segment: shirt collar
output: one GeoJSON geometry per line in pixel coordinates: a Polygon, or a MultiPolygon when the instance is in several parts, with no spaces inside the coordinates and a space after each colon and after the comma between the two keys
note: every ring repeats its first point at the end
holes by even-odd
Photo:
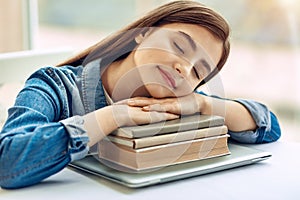
{"type": "Polygon", "coordinates": [[[108,105],[112,105],[114,103],[112,99],[107,92],[104,86],[103,85],[103,89],[106,99],[108,105]]]}
{"type": "Polygon", "coordinates": [[[104,89],[102,84],[100,72],[100,65],[101,59],[97,59],[88,63],[83,67],[82,78],[82,89],[83,103],[86,114],[87,113],[94,111],[98,109],[107,105],[108,103],[104,89]]]}

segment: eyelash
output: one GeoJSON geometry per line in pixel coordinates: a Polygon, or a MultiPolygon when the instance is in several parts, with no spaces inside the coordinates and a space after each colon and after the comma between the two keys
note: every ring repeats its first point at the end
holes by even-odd
{"type": "Polygon", "coordinates": [[[173,42],[174,46],[183,54],[185,53],[183,49],[175,42],[173,42]]]}
{"type": "Polygon", "coordinates": [[[197,78],[200,79],[200,77],[195,67],[193,67],[194,72],[197,78]]]}
{"type": "MultiPolygon", "coordinates": [[[[185,53],[183,49],[175,42],[173,42],[174,46],[183,54],[185,53]]],[[[200,77],[195,67],[193,67],[194,72],[198,80],[199,79],[200,81],[200,77]]]]}

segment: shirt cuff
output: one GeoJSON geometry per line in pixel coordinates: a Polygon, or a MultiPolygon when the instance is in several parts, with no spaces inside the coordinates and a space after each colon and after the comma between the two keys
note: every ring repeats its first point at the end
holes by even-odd
{"type": "Polygon", "coordinates": [[[68,147],[71,159],[71,162],[77,160],[84,158],[88,153],[89,152],[88,141],[89,143],[89,138],[85,129],[84,128],[84,120],[82,116],[74,116],[60,121],[64,126],[70,137],[70,139],[68,147]]]}
{"type": "Polygon", "coordinates": [[[257,131],[250,131],[236,132],[228,131],[228,133],[232,139],[241,143],[246,143],[251,144],[256,143],[257,139],[258,139],[259,135],[257,131]]]}
{"type": "Polygon", "coordinates": [[[270,113],[269,109],[265,105],[252,100],[237,99],[233,101],[235,101],[238,102],[247,108],[250,113],[252,116],[255,122],[258,127],[262,127],[266,128],[266,131],[269,131],[271,128],[270,117],[270,113]]]}
{"type": "Polygon", "coordinates": [[[260,139],[265,133],[266,132],[270,131],[271,127],[270,116],[270,112],[268,108],[265,105],[252,100],[237,99],[233,100],[241,104],[248,109],[256,124],[257,128],[257,129],[253,131],[235,132],[229,132],[232,138],[233,139],[243,143],[258,143],[260,139]]]}

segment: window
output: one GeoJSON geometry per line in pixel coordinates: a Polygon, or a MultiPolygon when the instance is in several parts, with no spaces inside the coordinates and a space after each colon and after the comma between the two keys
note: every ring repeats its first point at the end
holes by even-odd
{"type": "MultiPolygon", "coordinates": [[[[295,0],[270,0],[266,1],[256,0],[197,0],[219,11],[228,21],[232,30],[232,50],[228,61],[222,70],[221,75],[226,94],[230,98],[240,97],[254,99],[267,104],[277,113],[281,121],[291,121],[295,123],[300,119],[300,70],[300,53],[299,49],[300,41],[300,4],[295,0]]],[[[38,49],[49,49],[53,48],[70,47],[77,51],[87,48],[111,33],[137,18],[146,11],[170,0],[112,0],[108,1],[90,0],[79,0],[75,2],[71,0],[52,1],[48,0],[26,0],[27,4],[24,8],[28,11],[35,8],[28,6],[33,2],[37,2],[36,8],[38,12],[38,27],[31,29],[33,34],[32,47],[38,49]]],[[[1,3],[0,16],[4,11],[9,11],[6,15],[15,15],[22,11],[4,9],[1,3]]],[[[8,35],[0,37],[3,41],[11,37],[16,41],[16,35],[8,35]]],[[[0,26],[5,27],[2,19],[0,26]]]]}

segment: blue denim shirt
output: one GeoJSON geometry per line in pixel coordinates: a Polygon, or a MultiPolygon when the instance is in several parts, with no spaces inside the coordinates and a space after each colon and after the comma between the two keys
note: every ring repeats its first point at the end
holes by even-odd
{"type": "MultiPolygon", "coordinates": [[[[58,172],[68,165],[72,161],[80,159],[86,156],[89,150],[87,144],[89,139],[83,125],[84,121],[82,116],[97,109],[107,106],[106,100],[100,76],[100,68],[99,61],[93,61],[85,66],[71,67],[73,66],[53,67],[46,67],[39,70],[32,74],[26,82],[24,87],[17,96],[14,106],[8,110],[8,118],[0,134],[0,186],[4,188],[16,188],[23,187],[35,184],[52,175],[58,172]]],[[[268,110],[266,106],[254,101],[238,99],[237,101],[244,105],[250,112],[255,120],[257,127],[256,131],[237,132],[229,132],[231,138],[239,142],[246,143],[262,143],[275,141],[281,136],[280,128],[277,120],[274,114],[268,110]]]]}

